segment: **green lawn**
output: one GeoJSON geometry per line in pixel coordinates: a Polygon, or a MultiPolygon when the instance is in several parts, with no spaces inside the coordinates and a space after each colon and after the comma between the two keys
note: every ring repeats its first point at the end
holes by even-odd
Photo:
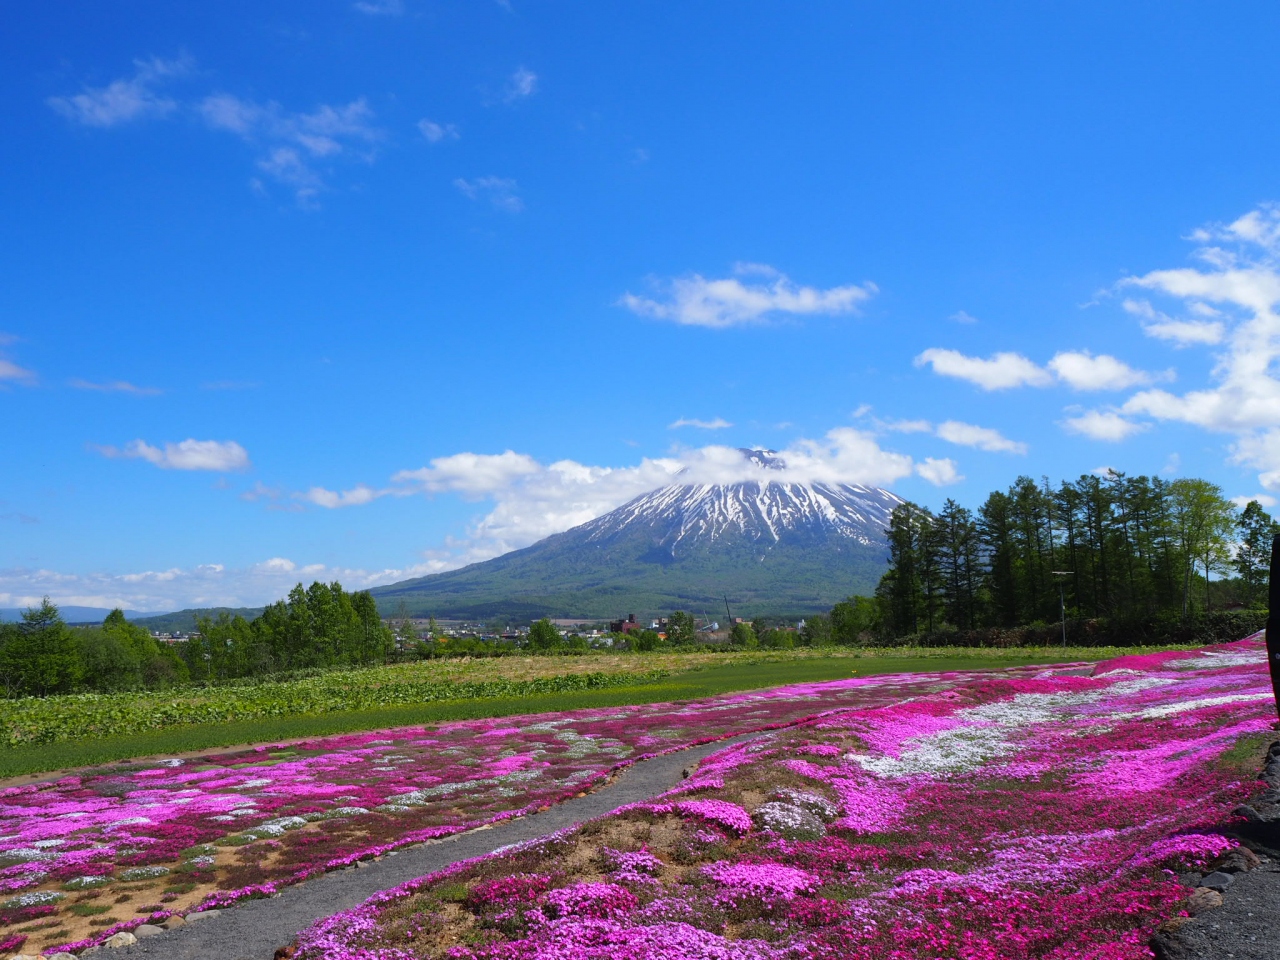
{"type": "MultiPolygon", "coordinates": [[[[983,651],[959,655],[892,656],[879,651],[862,656],[803,657],[705,667],[646,683],[598,690],[578,690],[546,695],[444,701],[344,712],[339,711],[235,722],[184,725],[127,736],[41,744],[0,749],[0,778],[49,772],[131,758],[172,754],[222,747],[434,722],[702,698],[724,693],[791,684],[897,672],[935,672],[1060,662],[1082,651],[1026,650],[983,651]]],[[[1116,655],[1119,650],[1089,651],[1091,658],[1116,655]]]]}

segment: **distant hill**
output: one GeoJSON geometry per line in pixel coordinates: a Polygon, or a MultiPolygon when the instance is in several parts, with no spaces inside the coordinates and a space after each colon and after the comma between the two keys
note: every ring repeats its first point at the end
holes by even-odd
{"type": "MultiPolygon", "coordinates": [[[[111,612],[111,608],[102,608],[67,605],[58,605],[63,621],[69,623],[87,623],[94,622],[99,623],[111,612]]],[[[15,622],[21,620],[24,608],[0,608],[0,622],[15,622]]],[[[126,617],[131,620],[148,615],[134,611],[124,610],[126,617]]]]}
{"type": "Polygon", "coordinates": [[[144,627],[149,631],[161,633],[188,633],[194,630],[198,619],[207,616],[214,619],[224,611],[233,617],[239,615],[250,621],[262,613],[263,607],[243,608],[214,607],[216,608],[192,608],[165,614],[154,615],[140,614],[127,617],[130,621],[144,627]]]}
{"type": "MultiPolygon", "coordinates": [[[[888,565],[885,532],[891,510],[903,501],[888,491],[857,485],[768,481],[766,468],[760,481],[718,485],[671,485],[644,495],[599,518],[530,546],[466,568],[371,589],[384,615],[396,612],[402,600],[412,615],[479,620],[498,617],[527,621],[541,616],[611,618],[633,612],[644,616],[680,609],[720,616],[727,595],[737,616],[801,614],[822,611],[852,593],[870,594],[888,565]]],[[[769,451],[742,451],[764,468],[782,466],[769,451]]]]}

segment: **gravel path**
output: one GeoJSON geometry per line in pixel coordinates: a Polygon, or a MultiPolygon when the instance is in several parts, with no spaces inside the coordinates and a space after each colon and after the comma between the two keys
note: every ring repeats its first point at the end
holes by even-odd
{"type": "Polygon", "coordinates": [[[1164,960],[1280,960],[1280,865],[1269,863],[1247,873],[1238,874],[1225,895],[1223,906],[1198,914],[1178,928],[1175,936],[1167,937],[1158,945],[1157,956],[1164,960]]]}
{"type": "Polygon", "coordinates": [[[646,800],[679,784],[684,769],[726,747],[758,735],[747,734],[641,761],[622,771],[616,779],[587,796],[571,799],[540,813],[397,852],[376,861],[363,862],[359,869],[340,870],[283,890],[278,897],[247,902],[172,931],[143,939],[133,946],[98,951],[94,960],[127,956],[163,958],[167,960],[266,960],[315,920],[352,907],[376,893],[443,868],[455,862],[487,854],[502,846],[544,835],[605,814],[622,805],[646,800]]]}

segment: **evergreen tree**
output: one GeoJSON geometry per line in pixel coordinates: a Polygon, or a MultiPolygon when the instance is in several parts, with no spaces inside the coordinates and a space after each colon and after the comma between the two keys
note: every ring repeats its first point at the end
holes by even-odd
{"type": "Polygon", "coordinates": [[[1270,560],[1273,537],[1280,532],[1280,527],[1255,499],[1247,503],[1238,520],[1239,542],[1233,565],[1242,585],[1245,603],[1251,606],[1265,603],[1268,597],[1270,560]]]}

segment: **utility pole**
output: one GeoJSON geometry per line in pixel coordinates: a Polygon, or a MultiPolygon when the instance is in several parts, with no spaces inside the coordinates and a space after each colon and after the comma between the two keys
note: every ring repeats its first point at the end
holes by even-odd
{"type": "Polygon", "coordinates": [[[1276,700],[1278,713],[1280,713],[1280,618],[1280,561],[1280,534],[1273,538],[1270,562],[1269,601],[1268,615],[1265,632],[1265,641],[1274,696],[1276,700]]]}
{"type": "Polygon", "coordinates": [[[1060,605],[1062,640],[1062,645],[1065,649],[1067,645],[1067,640],[1065,610],[1065,599],[1064,586],[1065,578],[1073,575],[1073,571],[1051,571],[1051,573],[1057,580],[1060,593],[1060,605]]]}
{"type": "Polygon", "coordinates": [[[728,627],[731,628],[733,623],[727,596],[724,598],[726,609],[726,622],[728,627]]]}

